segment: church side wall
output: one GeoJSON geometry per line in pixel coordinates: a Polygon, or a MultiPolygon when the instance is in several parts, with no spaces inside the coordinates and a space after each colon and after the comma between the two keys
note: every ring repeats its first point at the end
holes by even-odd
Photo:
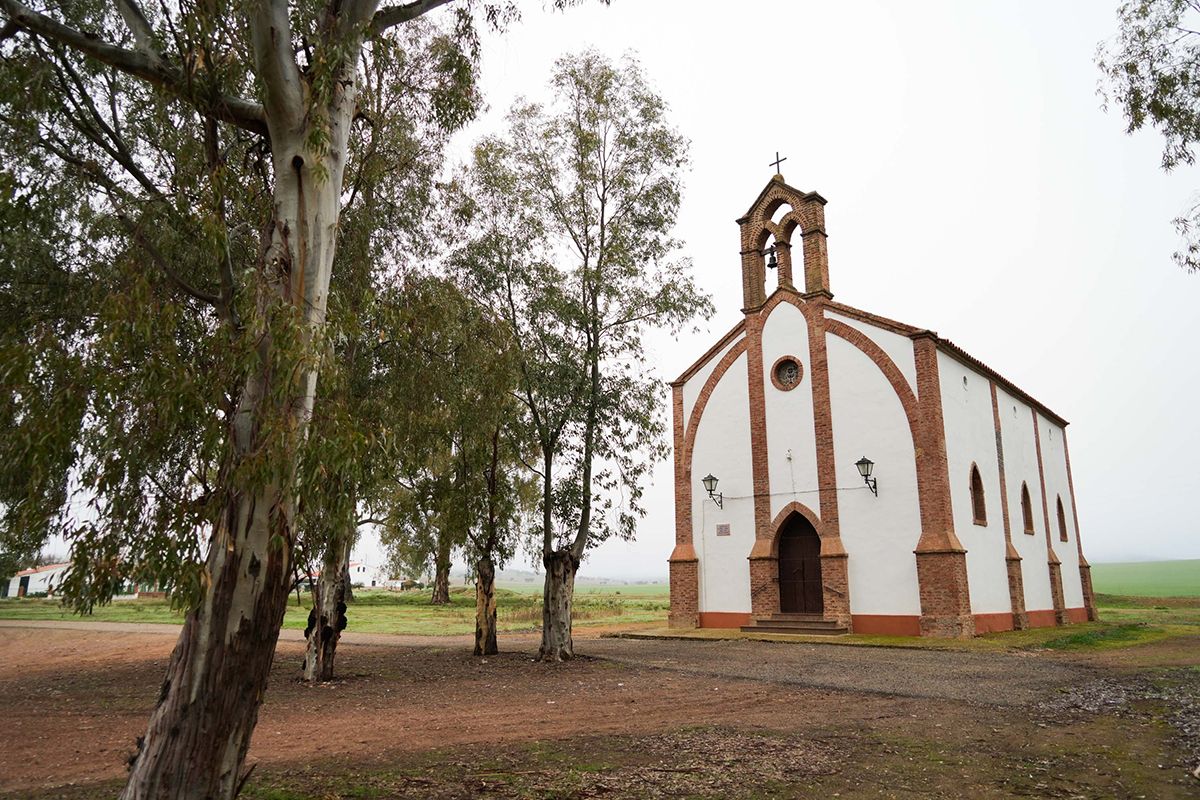
{"type": "Polygon", "coordinates": [[[997,387],[997,398],[1005,459],[1006,485],[1013,545],[1021,557],[1022,581],[1031,626],[1054,625],[1053,603],[1048,566],[1048,557],[1034,429],[1031,420],[1031,410],[1028,405],[997,387]],[[1033,510],[1033,534],[1025,533],[1021,500],[1022,482],[1028,487],[1033,510]]]}
{"type": "Polygon", "coordinates": [[[837,320],[867,335],[890,357],[907,381],[911,389],[916,393],[916,369],[912,339],[832,311],[826,311],[826,318],[837,320]]]}
{"type": "Polygon", "coordinates": [[[1041,443],[1048,512],[1050,519],[1051,540],[1056,554],[1060,560],[1064,600],[1065,605],[1075,622],[1086,621],[1086,613],[1081,613],[1084,603],[1079,567],[1078,547],[1071,494],[1068,482],[1064,444],[1065,438],[1063,428],[1039,414],[1037,421],[1041,443]],[[1062,501],[1068,541],[1060,540],[1056,501],[1059,497],[1062,501]]]}
{"type": "MultiPolygon", "coordinates": [[[[939,351],[938,362],[954,530],[967,552],[966,561],[972,614],[1011,614],[1012,607],[1009,593],[1005,543],[990,380],[939,351]],[[984,490],[986,526],[975,523],[970,484],[971,470],[973,463],[979,470],[984,490]]],[[[1011,626],[1011,615],[1004,619],[1005,627],[1011,626]]]]}
{"type": "Polygon", "coordinates": [[[762,337],[764,372],[764,400],[768,449],[768,470],[771,494],[770,512],[772,519],[791,502],[799,502],[819,514],[819,504],[815,433],[813,419],[813,400],[807,322],[800,310],[787,303],[778,306],[772,311],[763,328],[762,337]],[[785,356],[793,356],[802,366],[801,380],[794,389],[784,391],[774,387],[770,372],[776,361],[785,356]]]}
{"type": "Polygon", "coordinates": [[[683,389],[684,411],[684,420],[689,419],[704,385],[726,353],[744,337],[736,336],[717,352],[712,355],[708,360],[684,385],[683,389]]]}
{"type": "Polygon", "coordinates": [[[836,335],[827,336],[827,345],[837,487],[846,489],[838,492],[841,538],[848,555],[850,610],[855,617],[870,615],[919,617],[921,611],[914,551],[921,533],[913,442],[907,417],[894,388],[875,364],[860,349],[836,335]],[[879,491],[878,498],[866,489],[854,463],[863,455],[874,461],[879,491]]]}
{"type": "MultiPolygon", "coordinates": [[[[723,626],[748,622],[750,609],[750,577],[746,559],[755,541],[747,360],[744,353],[738,357],[716,384],[700,417],[691,458],[693,542],[699,562],[698,608],[701,614],[701,625],[717,624],[723,626]],[[719,478],[718,491],[724,495],[723,510],[710,500],[700,484],[700,479],[710,473],[719,478]],[[729,536],[716,536],[717,524],[729,523],[729,536]],[[738,619],[716,619],[713,613],[746,615],[738,619]]],[[[703,382],[708,376],[698,374],[687,382],[703,382]]]]}

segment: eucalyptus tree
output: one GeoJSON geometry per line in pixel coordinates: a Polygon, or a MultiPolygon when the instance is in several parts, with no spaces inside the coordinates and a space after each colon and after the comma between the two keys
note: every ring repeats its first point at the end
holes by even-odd
{"type": "Polygon", "coordinates": [[[450,278],[425,277],[407,280],[400,302],[405,314],[383,347],[393,364],[391,382],[405,399],[396,482],[399,497],[389,514],[381,537],[396,564],[412,568],[449,558],[440,545],[450,541],[466,554],[477,580],[477,654],[496,653],[494,580],[496,568],[513,554],[521,513],[528,504],[527,484],[520,467],[522,429],[517,423],[520,410],[515,400],[516,378],[515,350],[509,326],[488,307],[471,298],[450,278]]]}
{"type": "MultiPolygon", "coordinates": [[[[233,797],[245,779],[242,769],[286,604],[297,540],[296,497],[302,448],[314,410],[319,365],[330,344],[325,329],[339,228],[357,129],[376,122],[358,111],[362,72],[383,64],[386,82],[407,54],[393,34],[448,0],[421,0],[382,7],[374,0],[140,3],[135,0],[35,4],[0,0],[0,110],[4,220],[18,225],[5,230],[4,301],[18,316],[4,322],[0,421],[4,426],[2,495],[6,549],[29,548],[42,530],[62,530],[72,539],[72,568],[66,589],[83,609],[112,595],[129,570],[163,578],[188,613],[156,707],[133,760],[124,798],[233,797]],[[89,498],[90,514],[71,514],[72,496],[89,498]]],[[[476,109],[474,9],[496,23],[512,13],[510,7],[460,3],[447,31],[425,43],[438,78],[410,122],[446,133],[462,125],[476,109]]],[[[418,161],[437,161],[438,147],[416,151],[418,161]]]]}
{"type": "Polygon", "coordinates": [[[545,571],[541,659],[555,661],[572,657],[571,612],[575,575],[588,547],[613,536],[632,538],[642,507],[643,483],[654,461],[665,456],[664,387],[645,367],[644,333],[653,326],[676,331],[699,315],[711,315],[711,302],[696,286],[672,232],[679,206],[688,142],[668,121],[666,105],[649,84],[639,64],[630,57],[616,65],[594,51],[561,57],[550,80],[554,99],[548,106],[521,101],[509,112],[507,132],[477,146],[465,213],[473,219],[482,258],[468,259],[473,285],[499,308],[514,330],[520,365],[519,395],[530,436],[540,452],[531,467],[541,484],[538,542],[545,571]]]}
{"type": "Polygon", "coordinates": [[[403,311],[395,299],[404,271],[422,260],[436,234],[437,175],[450,126],[436,122],[440,114],[472,114],[480,98],[471,90],[470,64],[454,57],[453,43],[419,20],[380,42],[364,60],[356,116],[365,122],[352,128],[348,173],[327,316],[326,343],[317,403],[302,454],[298,488],[304,557],[320,574],[313,584],[313,606],[309,625],[304,677],[311,681],[331,680],[339,634],[346,626],[351,584],[348,568],[350,553],[362,527],[379,523],[389,514],[401,411],[406,402],[402,387],[389,382],[392,370],[382,344],[403,321],[403,311]]]}
{"type": "MultiPolygon", "coordinates": [[[[1103,90],[1106,102],[1116,103],[1125,116],[1129,134],[1148,125],[1160,130],[1165,141],[1160,164],[1165,171],[1195,163],[1195,145],[1200,139],[1200,3],[1195,0],[1127,0],[1118,9],[1119,31],[1116,37],[1099,48],[1097,60],[1107,82],[1103,90]]],[[[1173,222],[1183,241],[1181,249],[1174,254],[1175,262],[1190,272],[1200,271],[1200,205],[1199,201],[1173,222]]]]}

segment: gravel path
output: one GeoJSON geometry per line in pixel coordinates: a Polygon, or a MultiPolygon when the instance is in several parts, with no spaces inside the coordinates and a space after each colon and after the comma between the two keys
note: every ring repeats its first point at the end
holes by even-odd
{"type": "Polygon", "coordinates": [[[576,648],[578,653],[623,663],[709,677],[746,678],[808,687],[922,698],[935,698],[1005,706],[1032,705],[1094,676],[1094,669],[1029,654],[992,654],[838,645],[727,641],[603,639],[586,642],[576,648]]]}
{"type": "MultiPolygon", "coordinates": [[[[1005,706],[1024,706],[1040,702],[1097,675],[1095,669],[1033,654],[988,654],[827,644],[776,643],[757,641],[723,641],[593,638],[599,634],[580,627],[575,633],[577,654],[621,663],[707,677],[754,679],[805,687],[923,698],[935,698],[1005,706]]],[[[433,636],[346,632],[342,636],[343,645],[406,647],[471,648],[473,636],[433,636]]],[[[42,620],[36,621],[0,620],[0,626],[142,633],[178,636],[179,626],[164,624],[42,620]]],[[[540,640],[539,633],[502,633],[500,643],[503,651],[535,653],[540,640]]],[[[302,631],[286,629],[279,635],[282,642],[303,641],[302,631]]]]}

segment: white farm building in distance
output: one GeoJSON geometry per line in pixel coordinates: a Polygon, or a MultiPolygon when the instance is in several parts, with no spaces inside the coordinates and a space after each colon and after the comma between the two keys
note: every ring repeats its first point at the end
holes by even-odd
{"type": "Polygon", "coordinates": [[[1064,419],[992,369],[933,332],[883,318],[832,300],[822,196],[796,190],[776,175],[740,220],[744,318],[673,383],[676,543],[670,559],[671,625],[946,636],[1064,624],[1095,618],[1089,569],[1080,542],[1064,419]],[[775,290],[767,295],[768,266],[779,276],[775,290]],[[793,282],[793,253],[802,273],[803,289],[793,282]]]}

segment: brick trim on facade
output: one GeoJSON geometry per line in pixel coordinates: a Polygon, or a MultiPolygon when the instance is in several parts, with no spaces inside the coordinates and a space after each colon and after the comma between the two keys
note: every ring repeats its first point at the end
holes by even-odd
{"type": "Polygon", "coordinates": [[[712,347],[707,351],[677,378],[669,384],[672,386],[682,386],[733,340],[744,332],[745,324],[744,317],[712,347]]]}
{"type": "Polygon", "coordinates": [[[685,423],[684,414],[683,383],[672,385],[674,447],[675,513],[676,546],[669,559],[669,579],[670,601],[669,624],[673,627],[696,627],[699,623],[699,568],[693,540],[692,497],[692,451],[701,416],[710,396],[726,372],[746,349],[745,338],[734,344],[718,363],[704,384],[693,406],[691,416],[685,423]]]}
{"type": "Polygon", "coordinates": [[[685,442],[683,384],[672,385],[674,478],[675,486],[675,546],[669,559],[669,579],[670,607],[668,621],[670,627],[696,627],[699,622],[698,560],[692,543],[691,487],[686,475],[685,461],[687,453],[685,442]]]}
{"type": "Polygon", "coordinates": [[[1061,562],[1053,548],[1045,480],[1042,450],[1040,443],[1040,427],[1038,423],[1038,413],[1036,409],[1031,409],[1035,438],[1035,445],[1038,467],[1041,497],[1046,537],[1051,594],[1057,624],[1062,625],[1069,624],[1064,599],[1061,572],[1061,562]]]}
{"type": "Polygon", "coordinates": [[[765,404],[765,380],[762,347],[762,332],[765,316],[759,313],[752,313],[747,316],[748,395],[749,401],[751,456],[755,542],[750,555],[751,595],[751,613],[756,616],[768,616],[779,611],[777,556],[770,550],[775,534],[771,528],[769,467],[765,404]],[[767,554],[760,554],[765,547],[767,554]]]}
{"type": "Polygon", "coordinates": [[[975,629],[971,608],[965,551],[954,529],[937,356],[937,337],[932,334],[915,334],[913,340],[919,409],[916,446],[917,480],[922,532],[915,550],[921,607],[921,630],[923,635],[959,638],[973,636],[975,629]]]}
{"type": "Polygon", "coordinates": [[[1007,495],[1006,472],[1004,456],[1002,430],[998,404],[997,388],[994,381],[989,381],[995,436],[997,462],[999,473],[1000,498],[1006,551],[1006,567],[1012,619],[1012,628],[1016,630],[1025,630],[1029,625],[1025,607],[1022,567],[1022,559],[1012,542],[1012,537],[1009,504],[1007,495]]]}

